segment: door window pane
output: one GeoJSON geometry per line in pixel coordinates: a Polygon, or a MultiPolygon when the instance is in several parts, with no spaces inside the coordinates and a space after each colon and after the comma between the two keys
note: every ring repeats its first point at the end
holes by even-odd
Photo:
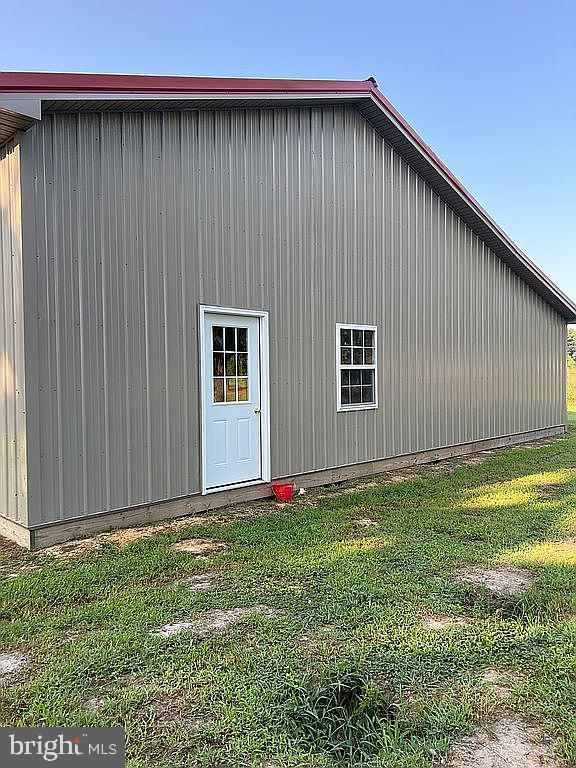
{"type": "Polygon", "coordinates": [[[248,378],[238,378],[237,383],[238,381],[238,401],[248,401],[248,378]]]}
{"type": "Polygon", "coordinates": [[[214,351],[221,351],[224,349],[223,330],[222,326],[213,326],[212,331],[212,338],[213,340],[212,347],[214,351]]]}
{"type": "Polygon", "coordinates": [[[212,326],[213,398],[213,403],[247,402],[249,398],[248,367],[248,329],[225,326],[212,326]]]}
{"type": "Polygon", "coordinates": [[[237,350],[240,352],[247,352],[248,347],[247,346],[248,328],[237,328],[237,350]]]}
{"type": "Polygon", "coordinates": [[[226,351],[236,351],[236,329],[233,327],[225,327],[225,347],[226,351]]]}
{"type": "Polygon", "coordinates": [[[239,376],[248,376],[248,355],[245,353],[237,353],[237,372],[239,376]]]}
{"type": "Polygon", "coordinates": [[[236,354],[226,352],[226,376],[236,376],[236,354]]]}
{"type": "Polygon", "coordinates": [[[213,378],[214,394],[214,402],[217,403],[224,402],[224,378],[213,378]]]}
{"type": "Polygon", "coordinates": [[[236,395],[236,378],[226,378],[226,402],[234,402],[237,400],[236,395]]]}
{"type": "Polygon", "coordinates": [[[213,376],[224,376],[224,353],[216,352],[213,355],[213,376]]]}

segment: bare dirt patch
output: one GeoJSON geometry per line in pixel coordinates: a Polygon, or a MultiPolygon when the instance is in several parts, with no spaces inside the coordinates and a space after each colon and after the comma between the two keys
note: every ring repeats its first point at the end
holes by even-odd
{"type": "Polygon", "coordinates": [[[0,557],[3,559],[8,559],[12,558],[17,559],[21,559],[23,554],[27,554],[28,551],[24,549],[9,539],[0,536],[0,557]]]}
{"type": "MultiPolygon", "coordinates": [[[[226,507],[212,512],[192,515],[160,523],[115,530],[106,532],[87,538],[78,539],[43,549],[39,554],[51,556],[58,559],[66,559],[96,552],[102,551],[107,544],[113,544],[122,547],[136,541],[160,534],[178,531],[184,528],[194,526],[219,525],[231,525],[239,520],[255,518],[275,511],[271,502],[253,502],[234,508],[226,507]]],[[[21,561],[24,555],[23,550],[16,546],[12,547],[8,541],[7,548],[13,558],[21,561]]],[[[4,551],[0,547],[0,555],[4,551]]],[[[0,543],[6,541],[0,538],[0,543]]]]}
{"type": "Polygon", "coordinates": [[[43,549],[41,554],[61,560],[64,560],[100,551],[104,548],[104,540],[97,538],[89,538],[70,541],[63,544],[59,544],[43,549]]]}
{"type": "Polygon", "coordinates": [[[192,539],[184,540],[171,545],[171,549],[175,551],[182,552],[198,556],[201,555],[207,555],[212,553],[223,552],[229,548],[225,542],[213,539],[194,538],[192,539]]]}
{"type": "Polygon", "coordinates": [[[524,450],[533,450],[543,446],[550,445],[556,441],[557,437],[552,436],[538,439],[529,443],[525,443],[517,447],[517,449],[524,450]]]}
{"type": "Polygon", "coordinates": [[[85,701],[83,706],[86,711],[93,712],[97,712],[102,708],[104,704],[104,700],[100,698],[96,697],[91,697],[85,701]]]}
{"type": "Polygon", "coordinates": [[[533,574],[526,569],[509,566],[486,567],[478,566],[460,568],[456,573],[457,578],[476,587],[483,587],[493,594],[507,596],[521,593],[529,588],[534,580],[533,574]]]}
{"type": "Polygon", "coordinates": [[[0,653],[0,686],[17,675],[26,664],[28,664],[28,659],[25,655],[18,651],[10,652],[0,653]]]}
{"type": "Polygon", "coordinates": [[[449,764],[450,768],[542,768],[546,765],[550,768],[561,768],[561,763],[555,760],[548,740],[544,740],[534,728],[512,714],[504,714],[489,726],[464,741],[455,751],[454,757],[449,764]]]}
{"type": "Polygon", "coordinates": [[[342,487],[342,492],[347,493],[351,493],[362,492],[362,491],[377,487],[379,483],[375,481],[366,481],[366,482],[356,485],[349,487],[342,487]]]}
{"type": "Polygon", "coordinates": [[[511,697],[513,687],[519,684],[521,680],[519,676],[506,670],[499,669],[495,667],[488,667],[483,673],[480,680],[495,694],[497,698],[503,701],[511,697]]]}
{"type": "Polygon", "coordinates": [[[41,565],[31,562],[24,561],[12,564],[17,566],[15,570],[10,564],[0,566],[0,574],[9,580],[13,580],[22,576],[32,573],[38,572],[43,569],[41,565]]]}
{"type": "Polygon", "coordinates": [[[189,518],[181,518],[170,522],[123,529],[107,533],[101,534],[101,539],[107,542],[116,544],[121,547],[130,543],[136,541],[167,531],[177,531],[191,524],[189,518]]]}
{"type": "Polygon", "coordinates": [[[354,523],[358,526],[362,528],[367,528],[380,525],[379,523],[373,519],[364,517],[365,518],[359,518],[354,520],[354,523]]]}
{"type": "Polygon", "coordinates": [[[61,560],[100,551],[108,544],[114,544],[120,547],[145,538],[169,531],[177,531],[192,524],[189,518],[180,518],[168,522],[129,528],[105,532],[92,537],[74,540],[43,549],[40,554],[51,556],[61,560]]]}
{"type": "Polygon", "coordinates": [[[220,609],[210,610],[196,616],[188,621],[174,622],[152,631],[148,634],[154,636],[168,638],[184,632],[191,632],[200,638],[225,631],[229,626],[246,617],[257,614],[271,616],[275,612],[269,606],[256,605],[244,608],[220,609]]]}
{"type": "Polygon", "coordinates": [[[473,620],[467,617],[452,615],[430,614],[431,615],[426,615],[421,618],[421,624],[424,629],[435,630],[439,631],[453,628],[466,627],[473,625],[473,620]]]}
{"type": "Polygon", "coordinates": [[[165,693],[156,698],[152,705],[152,709],[155,715],[156,723],[161,726],[170,726],[176,724],[181,727],[185,728],[189,731],[198,732],[213,724],[214,721],[204,717],[200,717],[193,703],[188,700],[184,699],[177,693],[165,693]]]}
{"type": "Polygon", "coordinates": [[[218,577],[217,572],[212,571],[208,571],[203,573],[195,574],[180,580],[176,583],[185,585],[192,591],[204,591],[210,589],[217,583],[218,577]]]}

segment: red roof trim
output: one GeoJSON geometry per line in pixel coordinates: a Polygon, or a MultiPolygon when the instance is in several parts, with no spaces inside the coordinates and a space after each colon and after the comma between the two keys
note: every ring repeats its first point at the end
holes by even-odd
{"type": "Polygon", "coordinates": [[[205,77],[98,74],[4,72],[0,74],[0,92],[59,93],[67,92],[98,93],[256,93],[322,93],[371,92],[377,89],[373,81],[293,80],[287,79],[213,78],[205,77]]]}

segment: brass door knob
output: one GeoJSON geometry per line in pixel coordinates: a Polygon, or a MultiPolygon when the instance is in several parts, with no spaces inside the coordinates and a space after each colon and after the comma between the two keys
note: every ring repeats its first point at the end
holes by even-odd
{"type": "Polygon", "coordinates": [[[254,411],[255,414],[259,414],[261,413],[261,409],[259,408],[255,408],[254,411]]]}

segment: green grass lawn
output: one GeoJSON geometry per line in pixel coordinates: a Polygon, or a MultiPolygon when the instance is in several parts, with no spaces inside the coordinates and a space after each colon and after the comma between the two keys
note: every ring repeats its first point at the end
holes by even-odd
{"type": "Polygon", "coordinates": [[[567,434],[542,445],[488,453],[477,463],[461,460],[403,473],[404,480],[383,476],[353,492],[334,487],[307,494],[280,509],[271,502],[254,505],[259,515],[234,522],[178,528],[120,546],[108,540],[102,550],[60,560],[45,554],[17,555],[8,547],[2,557],[0,651],[22,651],[31,662],[0,688],[0,725],[126,725],[130,767],[165,768],[179,766],[258,766],[273,768],[366,765],[390,768],[439,764],[459,741],[505,708],[537,722],[554,740],[559,755],[576,764],[576,425],[567,434]],[[456,579],[455,570],[473,564],[510,564],[530,568],[536,579],[527,592],[511,597],[493,597],[456,579]],[[247,616],[220,633],[201,637],[187,631],[168,638],[149,636],[149,631],[171,622],[193,620],[208,610],[268,605],[274,611],[247,616]],[[192,536],[224,540],[230,549],[202,560],[169,546],[192,536]],[[481,676],[491,666],[512,674],[511,696],[505,705],[481,676]],[[470,623],[439,630],[422,627],[423,616],[460,616],[470,623]],[[217,571],[215,587],[194,592],[182,578],[206,571],[217,571]]]}

